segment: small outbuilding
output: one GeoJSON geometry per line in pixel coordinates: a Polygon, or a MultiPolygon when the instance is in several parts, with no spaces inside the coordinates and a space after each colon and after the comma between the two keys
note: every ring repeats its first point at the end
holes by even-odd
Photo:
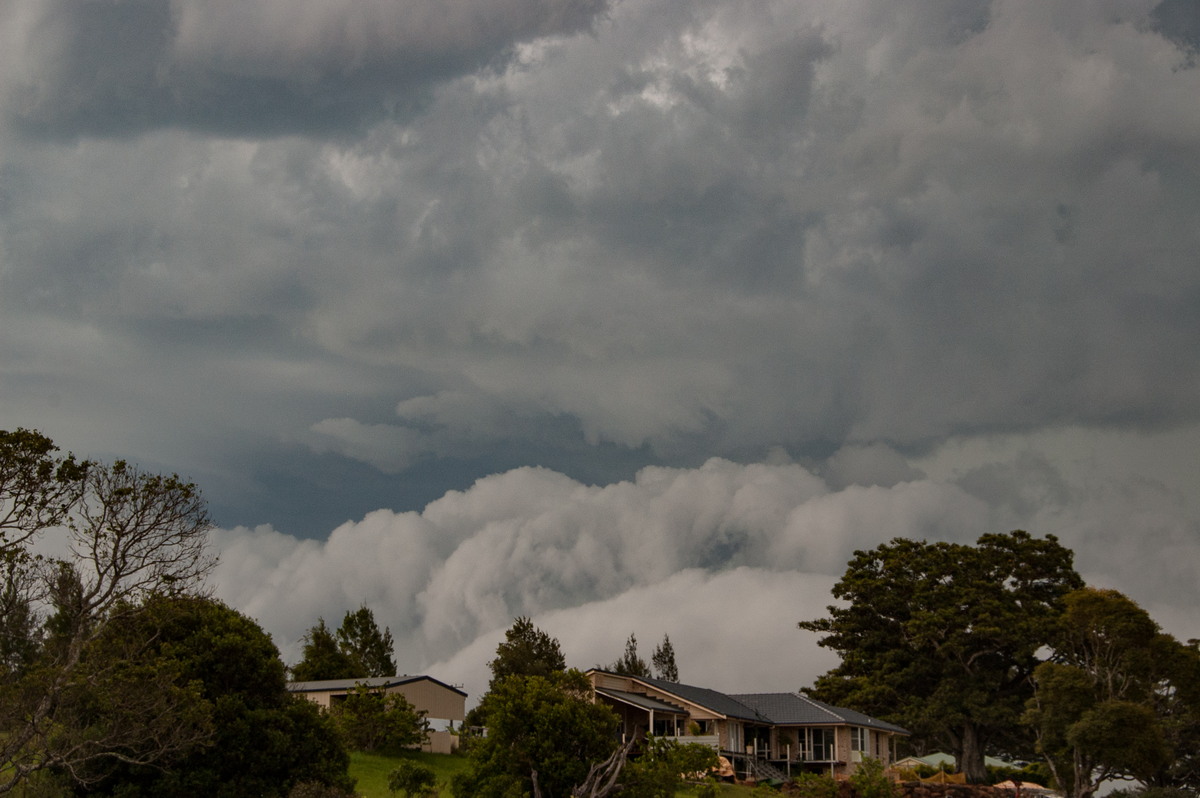
{"type": "Polygon", "coordinates": [[[433,753],[452,753],[457,746],[455,730],[461,727],[465,718],[465,704],[467,692],[426,675],[399,675],[387,677],[369,677],[288,683],[288,691],[311,700],[329,711],[359,685],[384,692],[400,694],[419,711],[424,711],[430,727],[429,740],[422,748],[433,753]]]}

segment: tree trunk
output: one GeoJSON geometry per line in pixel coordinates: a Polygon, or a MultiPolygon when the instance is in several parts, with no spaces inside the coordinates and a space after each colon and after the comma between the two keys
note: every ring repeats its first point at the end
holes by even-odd
{"type": "MultiPolygon", "coordinates": [[[[630,751],[634,744],[635,740],[632,736],[604,761],[592,764],[584,783],[575,787],[571,793],[572,798],[606,798],[619,789],[617,782],[630,751]]],[[[534,785],[537,789],[536,774],[534,771],[534,785]]]]}
{"type": "Polygon", "coordinates": [[[984,759],[983,744],[974,726],[970,724],[965,724],[962,729],[962,755],[957,764],[959,771],[965,773],[968,782],[974,784],[986,784],[989,780],[984,759]]]}

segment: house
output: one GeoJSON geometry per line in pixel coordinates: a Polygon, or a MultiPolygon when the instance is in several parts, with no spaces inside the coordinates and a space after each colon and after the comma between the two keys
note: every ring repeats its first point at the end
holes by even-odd
{"type": "Polygon", "coordinates": [[[401,695],[419,711],[424,711],[430,727],[429,739],[422,750],[438,753],[451,753],[457,746],[457,738],[452,730],[461,726],[465,718],[465,703],[467,695],[464,691],[426,675],[402,676],[299,682],[289,683],[287,687],[290,692],[304,697],[329,710],[359,685],[401,695]]]}
{"type": "Polygon", "coordinates": [[[651,734],[711,745],[728,758],[739,761],[765,762],[786,771],[808,770],[840,776],[848,775],[865,756],[881,759],[886,766],[893,762],[896,739],[909,733],[902,728],[851,710],[832,706],[795,693],[724,694],[710,689],[645,677],[631,677],[592,668],[586,673],[594,688],[596,699],[611,707],[620,719],[622,737],[651,734]]]}
{"type": "Polygon", "coordinates": [[[895,759],[895,749],[898,739],[909,734],[906,729],[850,709],[832,706],[797,693],[757,693],[732,696],[771,720],[772,727],[767,749],[772,760],[799,761],[835,775],[852,773],[853,767],[867,757],[878,759],[888,768],[895,759]]]}

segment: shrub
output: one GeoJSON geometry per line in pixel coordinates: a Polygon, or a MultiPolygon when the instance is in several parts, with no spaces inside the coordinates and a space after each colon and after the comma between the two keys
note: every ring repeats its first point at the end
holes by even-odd
{"type": "Polygon", "coordinates": [[[896,789],[886,774],[883,763],[878,758],[864,758],[849,778],[849,782],[858,798],[897,798],[896,789]]]}
{"type": "Polygon", "coordinates": [[[804,772],[795,777],[792,793],[803,798],[838,798],[839,788],[834,778],[827,774],[804,772]]]}
{"type": "Polygon", "coordinates": [[[403,792],[406,798],[423,798],[434,793],[436,786],[436,774],[432,769],[413,761],[407,760],[402,762],[388,775],[388,788],[391,793],[403,792]]]}
{"type": "Polygon", "coordinates": [[[288,792],[288,798],[354,798],[354,794],[338,786],[316,782],[299,782],[288,792]]]}

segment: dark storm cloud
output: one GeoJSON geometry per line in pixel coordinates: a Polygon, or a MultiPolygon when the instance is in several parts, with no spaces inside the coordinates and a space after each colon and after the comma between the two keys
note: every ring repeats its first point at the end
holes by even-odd
{"type": "Polygon", "coordinates": [[[514,0],[444,3],[427,0],[347,2],[215,2],[188,0],[130,0],[80,3],[58,0],[10,3],[6,13],[19,49],[20,68],[5,79],[6,109],[11,120],[31,135],[61,137],[81,135],[124,136],[168,126],[245,136],[297,133],[321,135],[359,129],[375,120],[410,114],[427,101],[431,85],[494,62],[521,40],[587,30],[606,9],[607,0],[514,0]]]}
{"type": "MultiPolygon", "coordinates": [[[[702,637],[723,595],[753,595],[778,608],[791,590],[815,607],[850,552],[900,534],[958,541],[1016,527],[1061,535],[1091,582],[1127,590],[1178,622],[1194,603],[1200,438],[1200,228],[1200,83],[1188,4],[1134,0],[1050,4],[1020,0],[789,0],[412,2],[297,0],[67,2],[11,0],[0,11],[0,427],[37,426],[83,456],[120,456],[199,480],[224,526],[265,525],[227,532],[225,595],[291,642],[314,620],[371,601],[414,652],[478,668],[512,613],[535,614],[581,635],[615,617],[648,641],[669,630],[635,627],[646,603],[672,607],[670,621],[702,637]]],[[[799,618],[767,612],[729,650],[779,638],[799,618]]]]}
{"type": "Polygon", "coordinates": [[[1156,29],[1166,36],[1195,52],[1200,46],[1200,6],[1187,0],[1163,0],[1154,9],[1151,16],[1156,29]]]}

